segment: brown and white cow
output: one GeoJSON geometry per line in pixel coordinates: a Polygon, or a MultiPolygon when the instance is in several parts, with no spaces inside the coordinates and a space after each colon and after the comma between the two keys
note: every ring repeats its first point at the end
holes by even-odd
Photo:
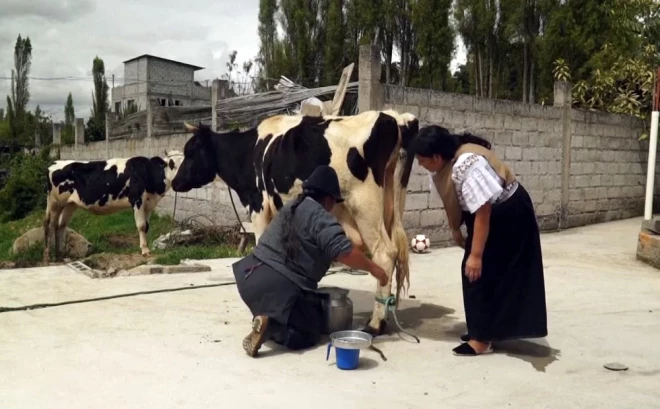
{"type": "Polygon", "coordinates": [[[183,153],[177,150],[165,151],[165,157],[148,157],[115,158],[107,160],[89,161],[57,160],[48,169],[47,194],[47,208],[43,226],[45,239],[44,262],[49,262],[51,239],[51,235],[55,231],[55,253],[58,260],[61,256],[60,252],[64,233],[75,211],[80,207],[96,215],[106,215],[129,209],[133,209],[139,235],[141,252],[146,256],[150,255],[146,235],[149,229],[149,216],[158,203],[169,189],[183,159],[183,153]]]}
{"type": "MultiPolygon", "coordinates": [[[[412,114],[400,114],[394,111],[369,111],[353,116],[340,117],[332,116],[319,117],[278,115],[263,120],[256,128],[220,133],[213,132],[209,127],[185,125],[194,134],[185,145],[183,163],[172,183],[173,190],[182,192],[201,187],[219,178],[236,192],[251,217],[257,240],[284,203],[300,193],[302,183],[318,165],[330,165],[336,170],[345,202],[335,207],[334,212],[354,245],[370,251],[374,261],[388,273],[391,281],[384,287],[377,286],[377,296],[383,300],[391,295],[392,274],[396,266],[397,301],[404,284],[409,282],[408,241],[402,221],[406,189],[413,159],[405,150],[409,141],[418,131],[418,121],[412,114]]],[[[383,303],[377,301],[367,330],[378,334],[384,329],[380,326],[387,313],[383,303]]]]}

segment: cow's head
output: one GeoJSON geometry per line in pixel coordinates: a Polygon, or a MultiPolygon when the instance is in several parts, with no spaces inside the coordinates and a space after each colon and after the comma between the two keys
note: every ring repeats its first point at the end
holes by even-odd
{"type": "Polygon", "coordinates": [[[183,152],[174,149],[172,150],[165,150],[165,163],[166,161],[165,174],[166,180],[170,182],[175,178],[179,170],[184,159],[183,152]]]}
{"type": "Polygon", "coordinates": [[[184,155],[183,160],[172,182],[172,190],[179,192],[186,192],[192,189],[201,187],[213,181],[217,174],[217,164],[216,153],[213,148],[212,137],[212,133],[209,127],[201,125],[197,127],[185,123],[187,130],[193,132],[193,136],[187,141],[184,147],[184,155]]]}

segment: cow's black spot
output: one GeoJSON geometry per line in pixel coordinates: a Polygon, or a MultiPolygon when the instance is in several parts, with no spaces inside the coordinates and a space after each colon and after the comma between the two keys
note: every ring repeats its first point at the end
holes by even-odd
{"type": "Polygon", "coordinates": [[[366,162],[359,152],[355,146],[349,149],[347,156],[347,163],[348,167],[352,174],[354,176],[360,180],[365,181],[368,175],[368,167],[366,162]]]}
{"type": "Polygon", "coordinates": [[[152,194],[163,195],[166,189],[165,178],[165,162],[160,158],[150,158],[141,157],[128,158],[124,171],[119,174],[116,165],[106,170],[107,161],[94,161],[86,163],[76,162],[69,164],[58,170],[52,172],[53,185],[57,187],[60,193],[70,193],[77,192],[82,202],[86,205],[96,204],[103,206],[107,205],[111,197],[114,201],[118,198],[128,197],[131,205],[139,209],[142,205],[142,195],[146,192],[152,194]]]}
{"type": "Polygon", "coordinates": [[[283,206],[283,202],[281,197],[278,193],[274,193],[273,196],[273,200],[277,210],[279,211],[283,206]]]}
{"type": "Polygon", "coordinates": [[[364,144],[364,158],[367,165],[373,173],[375,181],[378,186],[382,187],[384,183],[385,166],[395,147],[398,139],[398,124],[394,118],[381,112],[378,118],[367,141],[364,144]]]}
{"type": "Polygon", "coordinates": [[[303,180],[307,179],[316,167],[322,165],[329,165],[332,153],[324,134],[331,122],[319,117],[303,117],[301,123],[285,132],[273,141],[264,155],[263,166],[265,189],[268,194],[272,196],[276,193],[287,194],[292,187],[296,179],[303,180]]]}
{"type": "Polygon", "coordinates": [[[171,171],[172,170],[173,170],[175,166],[174,160],[170,159],[168,164],[171,171]]]}
{"type": "Polygon", "coordinates": [[[411,172],[414,160],[414,156],[407,151],[408,146],[419,130],[419,123],[417,119],[414,119],[405,126],[401,126],[400,130],[402,137],[402,147],[405,151],[402,155],[404,156],[403,161],[403,168],[400,182],[403,187],[406,188],[409,182],[411,172]]]}

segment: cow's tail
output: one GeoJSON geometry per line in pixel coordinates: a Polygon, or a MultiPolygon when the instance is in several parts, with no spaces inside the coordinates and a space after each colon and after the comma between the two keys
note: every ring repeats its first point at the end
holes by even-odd
{"type": "Polygon", "coordinates": [[[395,120],[393,122],[396,128],[398,137],[397,142],[386,166],[384,190],[386,204],[384,218],[389,236],[397,250],[395,265],[396,291],[396,302],[398,304],[404,285],[406,292],[409,287],[409,262],[408,239],[403,224],[403,202],[405,202],[405,191],[402,192],[402,187],[400,183],[400,174],[403,168],[400,164],[399,152],[401,148],[402,140],[402,134],[395,120]]]}

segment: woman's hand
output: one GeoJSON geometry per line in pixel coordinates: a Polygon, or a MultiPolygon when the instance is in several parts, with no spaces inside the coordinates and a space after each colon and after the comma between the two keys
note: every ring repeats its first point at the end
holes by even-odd
{"type": "Polygon", "coordinates": [[[381,286],[386,286],[389,281],[389,278],[384,270],[379,266],[374,263],[374,266],[373,266],[371,271],[370,272],[379,282],[381,286]]]}
{"type": "Polygon", "coordinates": [[[452,230],[452,235],[454,240],[456,244],[462,248],[465,248],[465,239],[462,233],[459,228],[459,230],[452,230]]]}
{"type": "Polygon", "coordinates": [[[340,255],[336,260],[352,268],[367,271],[375,278],[378,280],[381,286],[385,286],[389,282],[389,278],[383,269],[378,265],[366,257],[363,252],[356,247],[353,247],[351,251],[340,255]]]}
{"type": "Polygon", "coordinates": [[[481,274],[482,266],[482,258],[471,253],[466,262],[465,269],[465,275],[468,279],[470,283],[475,281],[480,278],[481,274]]]}

